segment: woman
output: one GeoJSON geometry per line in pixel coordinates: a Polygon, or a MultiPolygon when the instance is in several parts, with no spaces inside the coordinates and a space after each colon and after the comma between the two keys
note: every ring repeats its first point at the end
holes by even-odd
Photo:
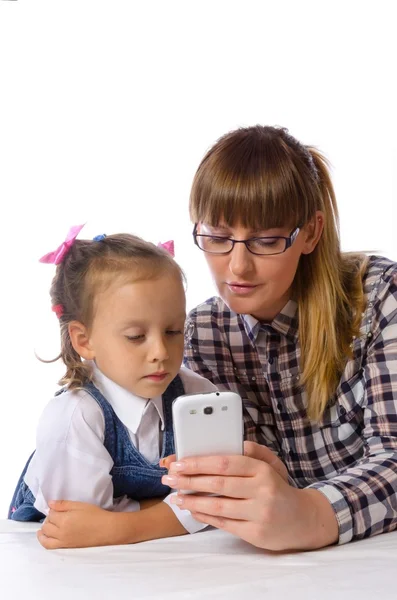
{"type": "MultiPolygon", "coordinates": [[[[188,459],[178,463],[168,460],[169,473],[162,481],[173,488],[219,493],[220,497],[177,495],[172,499],[199,521],[227,530],[255,545],[272,550],[318,548],[396,529],[397,523],[397,264],[383,258],[341,253],[339,240],[337,207],[326,161],[316,149],[300,144],[285,129],[259,126],[234,131],[221,138],[202,160],[193,183],[190,208],[196,245],[203,250],[220,295],[193,310],[187,322],[186,364],[221,388],[239,391],[244,401],[246,444],[244,457],[188,459]]],[[[128,515],[111,515],[87,504],[56,503],[38,539],[47,547],[135,542],[132,519],[127,523],[128,515]]],[[[156,516],[157,506],[148,507],[156,516]]]]}

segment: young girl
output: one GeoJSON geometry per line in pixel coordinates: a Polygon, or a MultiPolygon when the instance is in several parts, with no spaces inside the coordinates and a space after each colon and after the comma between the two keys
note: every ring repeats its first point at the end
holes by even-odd
{"type": "MultiPolygon", "coordinates": [[[[215,390],[211,383],[181,366],[183,356],[185,301],[182,271],[168,252],[129,234],[98,236],[91,241],[75,239],[81,227],[71,229],[65,243],[41,260],[58,264],[51,288],[52,309],[59,318],[61,338],[61,356],[67,369],[60,383],[63,387],[45,408],[38,427],[36,450],[25,468],[11,504],[9,517],[14,520],[41,521],[48,513],[48,500],[68,498],[92,503],[109,511],[132,512],[151,504],[147,499],[163,499],[171,490],[160,481],[166,470],[159,467],[159,459],[173,452],[171,403],[180,394],[215,390]]],[[[176,535],[201,528],[186,511],[174,510],[167,501],[157,510],[158,520],[146,518],[144,512],[137,514],[140,539],[176,535]]]]}
{"type": "MultiPolygon", "coordinates": [[[[221,461],[213,456],[173,463],[164,481],[173,488],[209,492],[222,491],[222,500],[206,495],[183,494],[172,498],[202,522],[227,530],[255,545],[271,550],[308,549],[355,540],[397,529],[397,264],[383,257],[341,252],[338,227],[338,210],[327,163],[317,150],[301,143],[282,128],[255,126],[232,131],[219,139],[202,160],[193,183],[190,208],[196,245],[205,257],[220,294],[197,307],[188,317],[185,355],[186,365],[218,386],[239,392],[243,399],[247,456],[221,461]]],[[[58,547],[78,541],[78,526],[89,521],[92,533],[106,529],[108,544],[114,537],[103,510],[95,512],[86,504],[77,512],[72,504],[55,504],[51,515],[57,530],[42,530],[51,534],[51,546],[43,536],[40,541],[48,547],[58,547]]],[[[124,523],[124,542],[134,537],[133,521],[124,523]]],[[[118,514],[111,525],[116,526],[118,514]]]]}

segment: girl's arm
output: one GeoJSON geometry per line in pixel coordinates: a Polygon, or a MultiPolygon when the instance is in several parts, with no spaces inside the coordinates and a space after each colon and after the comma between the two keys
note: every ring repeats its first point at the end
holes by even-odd
{"type": "MultiPolygon", "coordinates": [[[[202,523],[194,521],[191,515],[175,506],[169,506],[169,496],[165,499],[148,499],[140,503],[124,498],[115,505],[113,501],[113,488],[110,473],[112,461],[103,445],[103,436],[104,426],[102,413],[96,403],[88,397],[86,411],[81,410],[74,414],[72,431],[76,432],[66,458],[59,448],[54,452],[48,452],[48,444],[46,448],[46,457],[55,456],[55,464],[48,466],[45,479],[46,497],[51,510],[42,529],[38,534],[39,540],[45,548],[76,547],[131,543],[157,538],[193,533],[205,527],[202,523]],[[76,463],[76,442],[82,443],[84,450],[83,459],[83,463],[76,463]],[[65,486],[65,473],[74,473],[72,480],[65,486]],[[62,487],[57,484],[57,477],[53,467],[58,469],[62,487]],[[53,498],[68,498],[51,503],[53,498]],[[98,497],[98,490],[102,490],[101,498],[98,497]],[[109,509],[103,511],[99,506],[109,509]],[[120,515],[121,511],[130,513],[120,515]],[[84,502],[74,501],[70,500],[84,500],[84,502]],[[131,513],[134,509],[140,512],[131,513]],[[84,464],[84,456],[88,464],[84,464]]],[[[211,383],[182,368],[180,375],[187,393],[211,391],[216,389],[211,383]]]]}
{"type": "Polygon", "coordinates": [[[36,499],[35,507],[48,516],[39,537],[40,542],[46,547],[53,548],[129,543],[160,537],[178,535],[186,533],[171,507],[158,499],[148,500],[140,503],[126,497],[114,500],[112,478],[110,474],[113,461],[103,444],[104,436],[104,422],[102,410],[91,397],[81,391],[65,393],[53,400],[46,408],[40,421],[37,437],[37,449],[25,479],[36,499]],[[57,502],[53,504],[50,500],[68,498],[73,502],[57,502]],[[55,512],[54,506],[60,509],[55,512]]]}
{"type": "Polygon", "coordinates": [[[47,516],[49,500],[66,498],[78,501],[91,503],[109,510],[130,511],[139,510],[139,503],[126,497],[114,499],[112,478],[110,472],[114,463],[104,445],[104,417],[101,409],[92,397],[82,390],[62,393],[48,404],[41,416],[37,432],[36,450],[25,476],[25,481],[35,498],[35,508],[47,516]]]}
{"type": "Polygon", "coordinates": [[[186,531],[180,523],[171,508],[160,499],[152,499],[141,502],[141,510],[137,512],[122,513],[107,511],[91,504],[77,502],[63,501],[50,502],[50,512],[41,529],[37,533],[38,540],[47,549],[87,547],[109,545],[130,544],[165,537],[169,537],[186,534],[186,531]]]}

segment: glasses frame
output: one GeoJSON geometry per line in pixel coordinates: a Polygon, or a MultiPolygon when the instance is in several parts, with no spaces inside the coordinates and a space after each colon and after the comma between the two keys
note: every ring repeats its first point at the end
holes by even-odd
{"type": "Polygon", "coordinates": [[[233,238],[222,236],[198,234],[197,231],[198,223],[195,223],[193,231],[193,237],[195,245],[201,250],[206,253],[214,255],[226,255],[232,252],[236,243],[243,243],[248,251],[255,256],[275,256],[284,253],[289,248],[290,248],[296,239],[300,231],[300,227],[298,226],[291,232],[289,236],[274,236],[254,237],[243,240],[237,240],[233,238]],[[284,251],[269,254],[257,253],[248,247],[248,243],[254,240],[265,240],[268,239],[284,239],[286,243],[284,251]],[[232,242],[232,246],[230,250],[222,252],[212,252],[201,248],[198,242],[198,238],[206,238],[204,237],[217,238],[221,238],[232,242]]]}

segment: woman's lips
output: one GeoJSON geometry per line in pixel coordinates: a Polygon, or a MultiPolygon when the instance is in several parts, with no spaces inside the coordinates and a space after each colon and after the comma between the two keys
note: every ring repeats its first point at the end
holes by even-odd
{"type": "Polygon", "coordinates": [[[248,283],[228,282],[227,285],[231,292],[238,295],[246,295],[250,293],[255,289],[256,289],[257,285],[250,284],[248,283]]]}

